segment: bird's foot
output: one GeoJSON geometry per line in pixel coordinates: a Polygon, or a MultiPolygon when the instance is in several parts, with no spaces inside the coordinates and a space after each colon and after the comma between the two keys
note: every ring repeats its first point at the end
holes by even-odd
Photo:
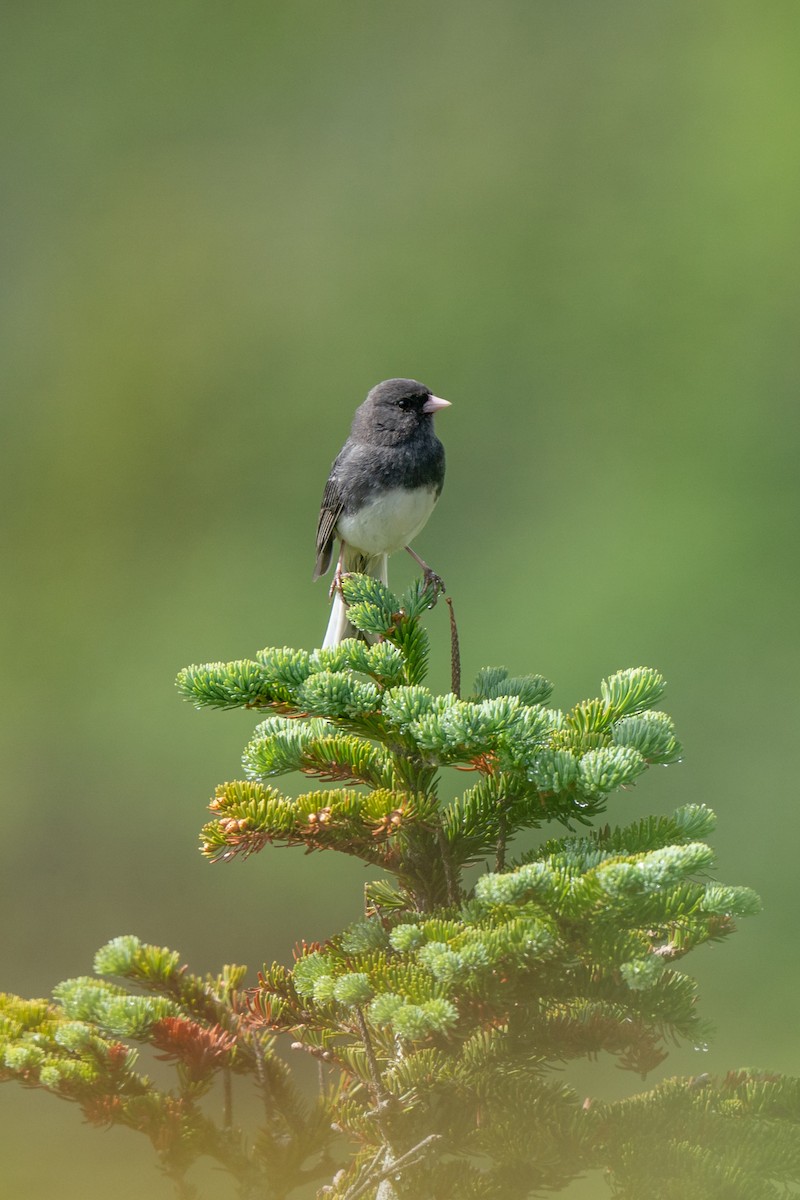
{"type": "Polygon", "coordinates": [[[336,593],[342,594],[342,582],[348,573],[342,570],[341,562],[339,562],[335,569],[333,578],[329,590],[329,598],[333,599],[336,593]]]}
{"type": "Polygon", "coordinates": [[[431,590],[433,593],[432,601],[434,604],[440,594],[445,594],[446,588],[443,580],[409,545],[404,548],[418,564],[422,568],[424,585],[426,591],[431,590]]]}
{"type": "Polygon", "coordinates": [[[423,571],[423,578],[426,591],[430,589],[433,593],[433,601],[435,602],[439,595],[446,593],[446,587],[442,578],[428,566],[423,571]]]}

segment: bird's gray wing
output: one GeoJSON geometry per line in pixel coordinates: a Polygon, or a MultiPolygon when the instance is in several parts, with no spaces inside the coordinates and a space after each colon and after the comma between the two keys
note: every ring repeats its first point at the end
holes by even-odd
{"type": "Polygon", "coordinates": [[[336,477],[333,470],[326,483],[321,504],[316,536],[316,551],[317,555],[313,578],[315,580],[325,573],[330,566],[337,522],[343,510],[343,504],[336,477]]]}

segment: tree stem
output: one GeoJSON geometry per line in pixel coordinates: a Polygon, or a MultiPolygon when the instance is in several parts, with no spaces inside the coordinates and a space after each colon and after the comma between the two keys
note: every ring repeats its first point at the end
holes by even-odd
{"type": "Polygon", "coordinates": [[[460,900],[460,890],[453,871],[450,853],[450,847],[440,826],[437,829],[437,839],[441,855],[447,888],[448,898],[448,903],[454,907],[458,905],[460,900]]]}

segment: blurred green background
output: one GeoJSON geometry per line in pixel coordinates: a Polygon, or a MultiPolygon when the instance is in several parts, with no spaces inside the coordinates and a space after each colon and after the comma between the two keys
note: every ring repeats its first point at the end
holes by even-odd
{"type": "MultiPolygon", "coordinates": [[[[800,232],[800,11],[794,3],[466,2],[233,3],[74,2],[3,5],[2,421],[4,534],[2,988],[34,996],[89,967],[96,947],[125,932],[180,949],[195,970],[288,957],[294,939],[323,937],[358,915],[365,873],[358,864],[277,851],[225,867],[205,864],[195,846],[213,784],[234,776],[253,718],[193,712],[173,691],[174,672],[188,662],[250,655],[263,644],[318,645],[327,619],[326,587],[310,583],[317,506],[328,467],[367,388],[388,375],[414,375],[454,403],[436,422],[450,462],[444,498],[417,546],[445,577],[458,610],[466,676],[488,663],[552,677],[561,706],[596,692],[600,678],[625,665],[654,664],[666,674],[686,761],[612,800],[612,821],[704,800],[718,811],[719,877],[758,889],[766,909],[731,941],[689,960],[718,1033],[709,1051],[676,1049],[660,1074],[756,1065],[799,1074],[797,919],[798,344],[800,232]]],[[[168,1199],[148,1146],[128,1132],[87,1130],[72,1107],[10,1085],[0,1090],[1,1173],[8,1195],[168,1199]]],[[[579,1086],[598,1096],[640,1086],[603,1063],[582,1072],[579,1086]]],[[[448,687],[446,611],[432,613],[435,685],[448,687]]],[[[604,1184],[587,1179],[570,1196],[605,1196],[604,1184]]],[[[411,579],[411,562],[392,560],[395,583],[411,579]]]]}

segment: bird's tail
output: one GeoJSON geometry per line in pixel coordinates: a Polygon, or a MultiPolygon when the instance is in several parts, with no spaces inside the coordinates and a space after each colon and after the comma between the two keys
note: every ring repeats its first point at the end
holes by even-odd
{"type": "MultiPolygon", "coordinates": [[[[388,585],[388,555],[367,556],[360,552],[345,545],[343,549],[341,568],[343,573],[354,572],[365,574],[380,580],[384,585],[388,585]]],[[[364,634],[354,628],[347,618],[347,609],[339,589],[334,592],[330,617],[323,644],[323,648],[334,646],[346,638],[358,637],[364,638],[364,634]]]]}

